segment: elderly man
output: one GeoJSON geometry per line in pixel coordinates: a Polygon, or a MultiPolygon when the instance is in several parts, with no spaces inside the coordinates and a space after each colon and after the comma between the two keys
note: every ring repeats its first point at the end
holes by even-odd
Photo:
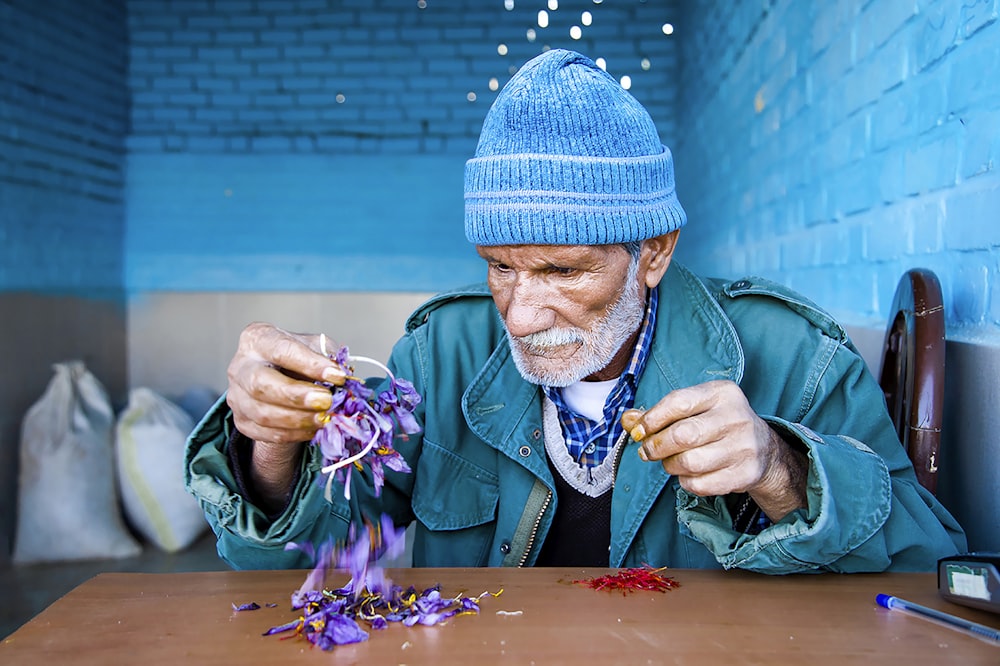
{"type": "Polygon", "coordinates": [[[318,339],[255,323],[245,330],[229,371],[229,391],[191,437],[187,457],[187,486],[199,498],[218,537],[220,556],[239,568],[307,567],[300,551],[284,551],[285,543],[346,538],[348,523],[387,514],[399,526],[416,523],[413,553],[416,566],[582,565],[603,566],[739,567],[762,572],[930,570],[938,558],[965,549],[964,534],[953,518],[918,482],[883,407],[882,394],[839,324],[802,297],[765,280],[700,280],[672,260],[685,214],[675,195],[671,156],[643,107],[587,57],[554,49],[527,63],[502,90],[486,118],[477,151],[466,167],[466,234],[487,264],[487,286],[457,290],[431,299],[410,317],[388,363],[397,375],[412,380],[423,399],[415,414],[423,431],[396,446],[414,472],[389,474],[379,498],[355,478],[352,500],[323,498],[316,447],[307,447],[332,399],[315,381],[344,382],[344,372],[319,351],[318,339]]]}

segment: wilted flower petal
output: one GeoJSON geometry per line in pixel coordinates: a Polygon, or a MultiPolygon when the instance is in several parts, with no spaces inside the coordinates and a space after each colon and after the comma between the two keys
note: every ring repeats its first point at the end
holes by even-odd
{"type": "Polygon", "coordinates": [[[293,630],[299,627],[301,620],[297,619],[282,625],[276,626],[269,629],[261,635],[266,636],[293,630]]]}
{"type": "Polygon", "coordinates": [[[412,471],[401,454],[394,450],[390,452],[379,455],[379,462],[394,471],[405,473],[409,473],[412,471]]]}
{"type": "Polygon", "coordinates": [[[313,642],[324,650],[328,650],[337,645],[342,645],[366,641],[368,640],[368,634],[364,632],[354,619],[342,614],[329,614],[325,619],[323,631],[314,633],[315,638],[313,642]]]}

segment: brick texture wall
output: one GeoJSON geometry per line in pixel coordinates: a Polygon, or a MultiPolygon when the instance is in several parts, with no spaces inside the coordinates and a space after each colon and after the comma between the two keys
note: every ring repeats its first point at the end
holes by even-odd
{"type": "Polygon", "coordinates": [[[462,230],[462,176],[465,160],[473,153],[483,118],[497,91],[523,62],[549,47],[572,48],[605,60],[609,73],[631,77],[632,92],[648,107],[667,143],[675,132],[676,42],[661,27],[672,20],[672,1],[648,2],[429,0],[425,2],[389,0],[133,0],[129,2],[132,129],[129,138],[129,238],[126,280],[130,290],[228,290],[309,289],[434,291],[482,278],[482,264],[465,241],[462,230]],[[539,12],[544,10],[547,26],[539,26],[539,12]]]}
{"type": "Polygon", "coordinates": [[[677,147],[679,194],[691,217],[680,255],[701,272],[725,275],[757,274],[773,278],[803,292],[851,323],[881,322],[887,317],[896,282],[905,269],[921,265],[937,272],[944,290],[950,336],[1000,339],[1000,81],[1000,27],[997,0],[949,1],[877,0],[818,3],[781,0],[734,3],[717,0],[687,6],[678,28],[682,44],[680,133],[677,147]]]}
{"type": "Polygon", "coordinates": [[[124,2],[33,2],[29,0],[4,0],[0,2],[0,290],[38,290],[73,291],[122,287],[125,137],[128,125],[128,93],[125,83],[127,58],[124,2]]]}
{"type": "Polygon", "coordinates": [[[660,29],[670,18],[670,2],[563,0],[550,11],[546,2],[519,0],[506,7],[503,0],[428,0],[424,3],[395,0],[133,0],[129,2],[131,50],[132,130],[128,145],[133,152],[370,154],[375,153],[454,153],[464,159],[473,151],[485,111],[497,93],[490,86],[501,86],[519,65],[547,47],[573,48],[594,57],[604,57],[612,74],[631,77],[634,94],[647,106],[667,139],[673,133],[675,88],[670,84],[675,68],[674,43],[660,29]],[[538,11],[547,13],[548,27],[538,26],[538,11]],[[580,28],[580,39],[571,38],[571,27],[580,28]],[[582,24],[584,11],[590,14],[590,26],[582,24]]]}

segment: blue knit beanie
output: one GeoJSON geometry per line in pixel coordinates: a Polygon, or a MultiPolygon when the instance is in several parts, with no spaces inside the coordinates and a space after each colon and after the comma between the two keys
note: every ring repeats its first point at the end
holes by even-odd
{"type": "Polygon", "coordinates": [[[487,114],[474,158],[467,162],[465,172],[465,230],[467,239],[475,245],[547,244],[570,245],[614,244],[651,238],[684,226],[687,217],[676,196],[671,152],[661,143],[649,113],[617,81],[586,57],[572,51],[553,49],[527,62],[506,84],[487,114]]]}

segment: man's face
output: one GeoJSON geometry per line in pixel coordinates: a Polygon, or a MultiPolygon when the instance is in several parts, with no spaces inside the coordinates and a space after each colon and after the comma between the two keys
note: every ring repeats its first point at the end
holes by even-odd
{"type": "Polygon", "coordinates": [[[611,379],[622,372],[630,356],[635,336],[644,314],[644,292],[639,274],[639,265],[623,246],[566,246],[511,245],[507,246],[477,246],[477,252],[488,262],[488,284],[506,328],[514,361],[523,377],[533,383],[550,386],[566,386],[582,379],[611,379]]]}

